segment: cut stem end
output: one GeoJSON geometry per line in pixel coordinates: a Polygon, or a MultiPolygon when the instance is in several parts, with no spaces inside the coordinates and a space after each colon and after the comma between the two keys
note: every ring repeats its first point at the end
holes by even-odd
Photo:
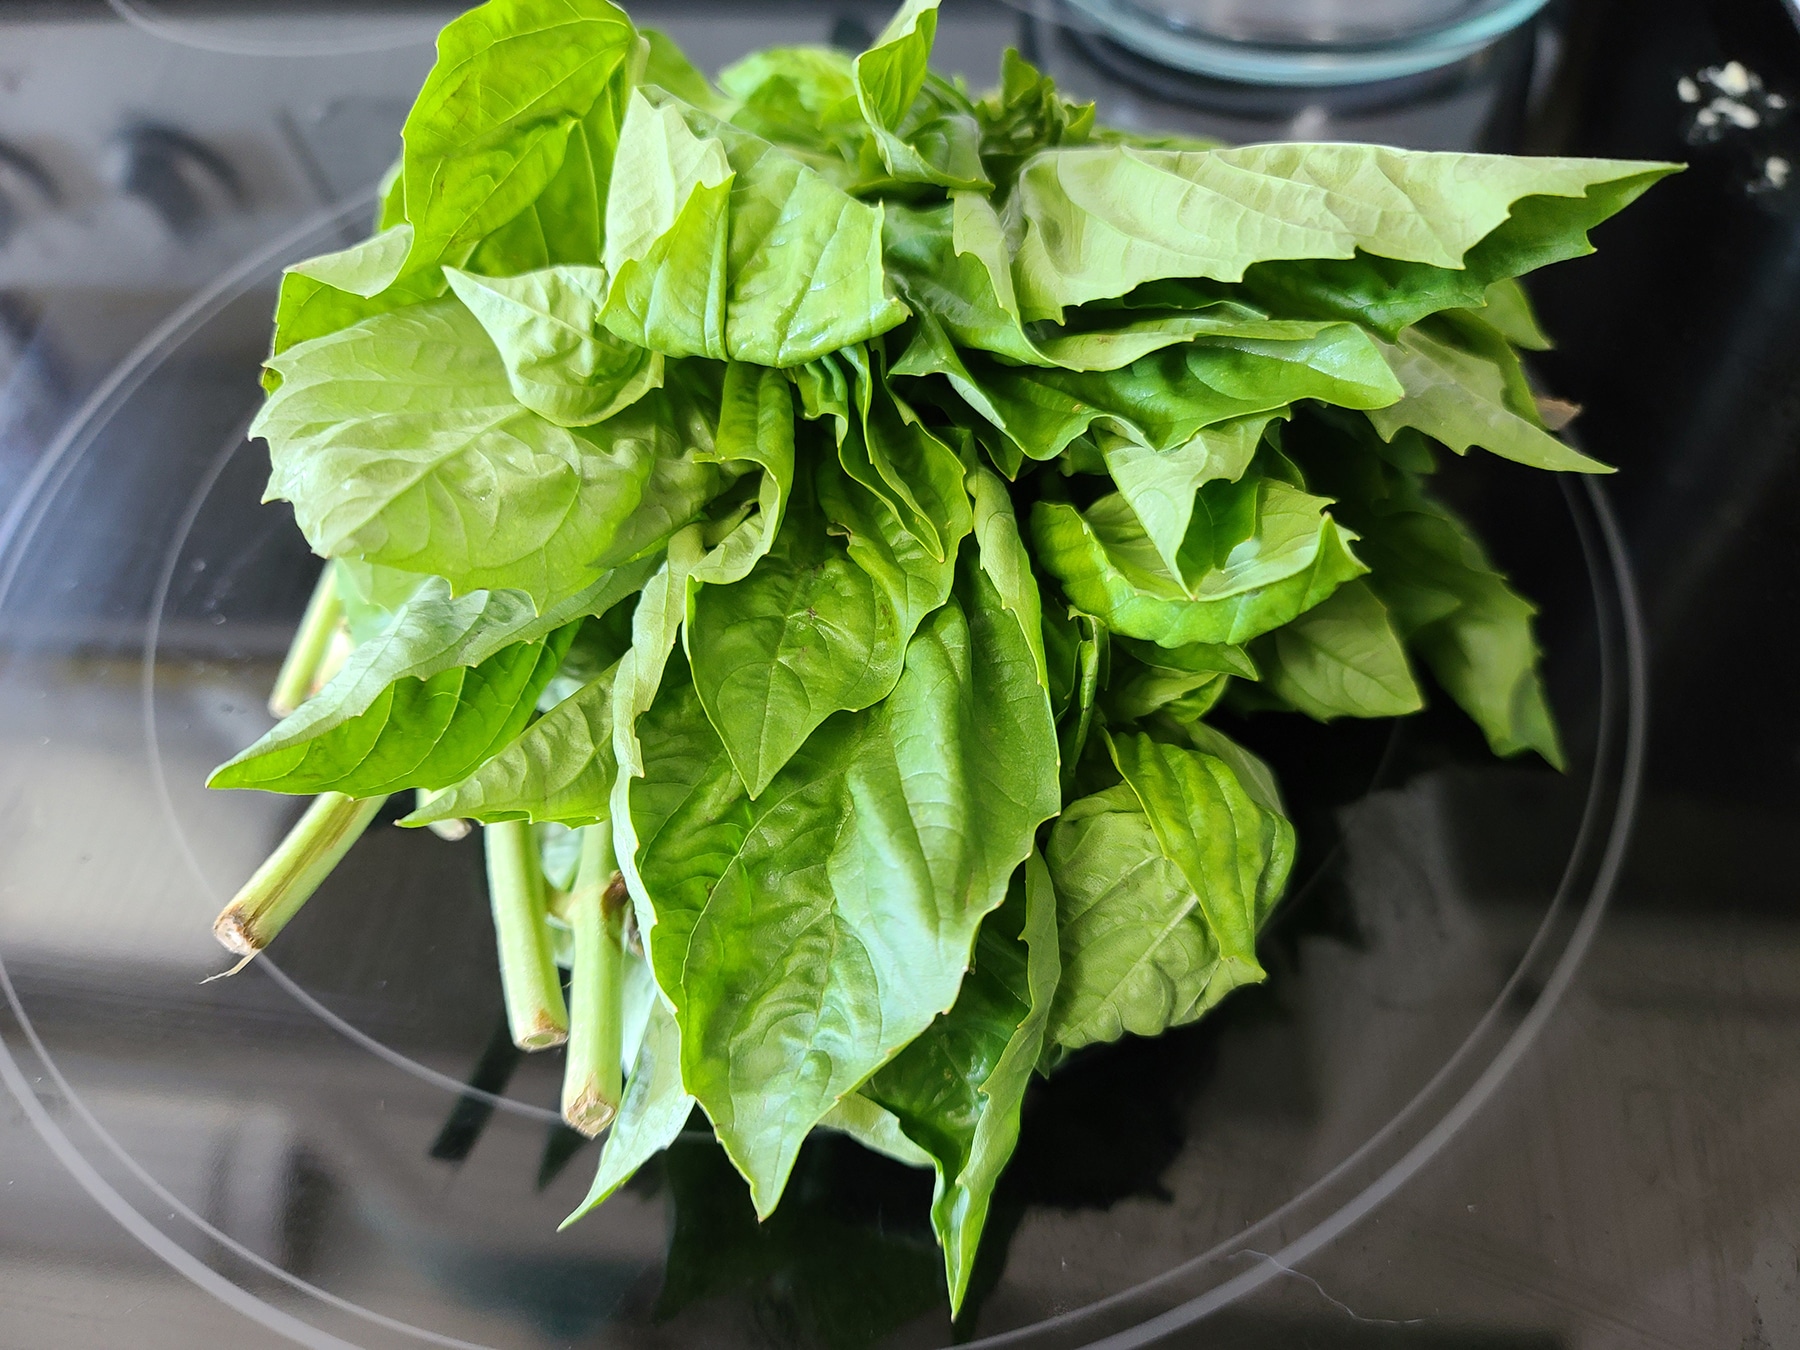
{"type": "Polygon", "coordinates": [[[358,799],[330,791],[317,797],[295,825],[215,920],[214,935],[227,950],[239,956],[250,956],[264,949],[301,908],[366,829],[386,800],[385,795],[358,799]]]}

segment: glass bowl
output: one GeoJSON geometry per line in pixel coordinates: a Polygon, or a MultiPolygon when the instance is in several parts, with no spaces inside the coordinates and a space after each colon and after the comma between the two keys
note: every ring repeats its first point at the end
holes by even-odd
{"type": "Polygon", "coordinates": [[[1473,55],[1536,16],[1548,0],[1064,0],[1078,14],[1122,46],[1161,65],[1229,81],[1288,86],[1345,85],[1397,79],[1444,67],[1473,55]]]}

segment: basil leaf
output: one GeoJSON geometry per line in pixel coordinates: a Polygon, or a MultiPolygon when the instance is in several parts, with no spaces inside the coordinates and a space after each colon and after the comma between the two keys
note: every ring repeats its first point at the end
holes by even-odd
{"type": "Polygon", "coordinates": [[[1050,1018],[1050,1039],[1068,1050],[1129,1033],[1147,1035],[1194,1020],[1236,986],[1264,978],[1254,952],[1255,934],[1281,893],[1293,860],[1293,828],[1226,757],[1133,734],[1111,737],[1109,747],[1126,782],[1070,804],[1052,831],[1046,859],[1057,895],[1064,970],[1050,1018]]]}
{"type": "Polygon", "coordinates": [[[613,784],[610,811],[617,864],[630,892],[646,951],[652,952],[656,915],[637,868],[638,837],[628,802],[634,780],[644,775],[644,752],[638,733],[639,720],[649,711],[661,687],[668,662],[685,617],[689,576],[707,558],[700,526],[686,527],[671,538],[665,560],[644,586],[632,618],[632,641],[619,662],[613,686],[613,752],[618,768],[613,784]]]}
{"type": "Polygon", "coordinates": [[[656,28],[640,28],[640,33],[649,48],[640,84],[660,88],[689,104],[723,116],[729,111],[729,100],[723,98],[701,71],[693,65],[670,37],[656,28]]]}
{"type": "Polygon", "coordinates": [[[724,356],[774,367],[796,366],[885,331],[905,319],[906,308],[887,291],[881,260],[882,209],[852,199],[815,169],[784,149],[699,111],[671,103],[657,110],[634,94],[620,145],[618,172],[608,202],[607,264],[615,279],[606,322],[626,340],[677,355],[724,356]]]}
{"type": "Polygon", "coordinates": [[[899,630],[910,636],[925,616],[945,602],[954,581],[958,545],[971,528],[967,508],[943,522],[947,556],[937,559],[903,525],[884,501],[843,472],[841,465],[822,455],[814,471],[820,506],[829,523],[830,532],[843,536],[850,561],[867,573],[899,617],[899,630]]]}
{"type": "Polygon", "coordinates": [[[417,573],[382,567],[351,558],[338,558],[327,564],[336,570],[339,594],[343,602],[345,623],[355,644],[359,646],[369,642],[389,629],[404,606],[428,579],[417,573]]]}
{"type": "Polygon", "coordinates": [[[1245,292],[1282,313],[1346,319],[1364,324],[1391,340],[1403,329],[1429,315],[1446,310],[1495,304],[1493,288],[1508,279],[1556,262],[1593,252],[1586,231],[1631,203],[1653,183],[1681,166],[1657,164],[1638,172],[1589,184],[1583,194],[1562,196],[1531,195],[1512,202],[1507,218],[1465,253],[1461,267],[1443,267],[1424,262],[1405,262],[1359,250],[1354,258],[1271,262],[1254,265],[1243,276],[1245,292]]]}
{"type": "MultiPolygon", "coordinates": [[[[1113,433],[1101,432],[1097,437],[1107,469],[1166,566],[1189,586],[1193,579],[1183,567],[1182,554],[1195,518],[1198,492],[1209,482],[1239,482],[1248,468],[1271,420],[1287,414],[1285,410],[1232,419],[1198,431],[1186,444],[1160,452],[1113,433]]],[[[1219,532],[1208,529],[1209,539],[1219,532]]]]}
{"type": "Polygon", "coordinates": [[[1467,527],[1450,512],[1415,489],[1401,494],[1383,509],[1359,513],[1369,532],[1361,545],[1375,569],[1370,582],[1391,611],[1396,627],[1448,694],[1477,722],[1495,753],[1509,756],[1533,749],[1554,767],[1563,768],[1564,756],[1538,668],[1539,651],[1531,628],[1535,607],[1511,589],[1467,527]]]}
{"type": "MultiPolygon", "coordinates": [[[[525,728],[540,693],[558,668],[578,625],[570,623],[537,640],[514,642],[475,665],[455,665],[424,679],[405,677],[389,683],[365,710],[321,730],[317,719],[306,729],[287,729],[286,721],[254,745],[214,771],[208,786],[314,794],[331,791],[364,798],[409,788],[440,789],[465,777],[525,728]]],[[[310,700],[289,722],[312,706],[310,700]]]]}
{"type": "Polygon", "coordinates": [[[1512,203],[1524,197],[1581,197],[1595,184],[1670,172],[1673,166],[1627,161],[1553,159],[1410,151],[1367,145],[1281,143],[1198,151],[1155,150],[1124,146],[1045,150],[1024,165],[1007,209],[1021,240],[1014,268],[1022,312],[1027,319],[1061,319],[1066,306],[1125,294],[1140,284],[1164,278],[1203,278],[1236,283],[1251,264],[1272,260],[1350,258],[1358,248],[1381,257],[1456,270],[1466,252],[1505,221],[1512,203]]]}
{"type": "Polygon", "coordinates": [[[1040,500],[1033,509],[1032,528],[1039,558],[1077,607],[1102,619],[1113,632],[1175,648],[1194,642],[1238,644],[1283,625],[1326,598],[1340,584],[1369,570],[1347,548],[1351,538],[1325,510],[1326,499],[1311,496],[1275,479],[1263,479],[1259,488],[1258,524],[1254,536],[1233,550],[1226,565],[1207,572],[1190,591],[1166,567],[1121,495],[1106,496],[1082,513],[1066,504],[1040,500]]]}
{"type": "MultiPolygon", "coordinates": [[[[540,613],[525,594],[514,591],[480,591],[454,598],[442,578],[426,578],[382,632],[359,645],[325,688],[242,753],[213,772],[213,786],[257,786],[286,791],[324,791],[324,787],[272,785],[309,782],[320,774],[344,774],[346,782],[369,782],[376,768],[357,768],[357,757],[396,755],[407,728],[389,726],[416,718],[421,726],[441,725],[444,715],[480,694],[490,716],[495,699],[535,697],[554,672],[582,616],[604,611],[642,586],[657,564],[654,560],[620,568],[540,613]],[[435,693],[446,700],[443,710],[422,712],[419,700],[435,693]],[[552,652],[557,658],[543,666],[531,652],[552,652]],[[546,642],[559,632],[565,635],[547,647],[546,642]]],[[[443,787],[464,774],[446,780],[401,785],[443,787]]],[[[374,795],[343,787],[329,789],[374,795]]]]}
{"type": "MultiPolygon", "coordinates": [[[[412,246],[413,227],[400,222],[347,249],[306,260],[284,269],[275,312],[272,354],[280,354],[298,343],[342,329],[367,317],[442,295],[443,280],[419,273],[402,286],[395,285],[412,246]]],[[[264,375],[265,388],[270,391],[279,383],[279,375],[268,369],[264,375]]]]}
{"type": "Polygon", "coordinates": [[[939,0],[905,0],[873,45],[854,60],[853,74],[859,106],[874,135],[875,148],[893,180],[968,189],[990,187],[980,157],[981,132],[971,105],[941,81],[931,79],[927,67],[935,35],[939,0]]]}
{"type": "Polygon", "coordinates": [[[829,537],[809,491],[794,498],[773,546],[744,579],[729,585],[700,585],[690,591],[685,637],[697,695],[752,798],[757,798],[813,731],[835,712],[865,708],[887,696],[898,680],[909,634],[900,630],[900,615],[869,574],[851,561],[843,545],[829,537]]]}
{"type": "Polygon", "coordinates": [[[454,269],[444,269],[451,288],[484,329],[498,352],[515,398],[527,408],[561,427],[587,426],[608,419],[663,382],[662,356],[623,342],[599,324],[605,298],[605,272],[595,267],[562,266],[503,279],[480,277],[454,269]]]}
{"type": "Polygon", "coordinates": [[[447,819],[470,819],[486,823],[516,819],[581,826],[607,821],[610,815],[610,796],[618,770],[613,747],[613,687],[617,673],[616,664],[556,704],[472,773],[402,820],[402,825],[415,826],[447,819]]]}
{"type": "Polygon", "coordinates": [[[1046,859],[1057,892],[1062,974],[1049,1019],[1048,1040],[1062,1050],[1111,1041],[1125,1034],[1151,1035],[1196,1019],[1223,996],[1226,976],[1217,995],[1208,993],[1221,964],[1217,941],[1199,914],[1198,901],[1175,864],[1163,852],[1139,800],[1128,785],[1122,784],[1067,804],[1051,834],[1046,859]]]}
{"type": "Polygon", "coordinates": [[[612,278],[604,316],[609,327],[626,342],[675,355],[724,358],[727,354],[725,335],[729,201],[734,172],[718,139],[696,137],[673,104],[655,109],[641,93],[633,92],[627,108],[607,203],[606,268],[612,278]]]}
{"type": "Polygon", "coordinates": [[[727,584],[741,580],[772,547],[782,522],[795,477],[795,444],[792,400],[788,382],[776,371],[733,363],[727,369],[722,392],[716,454],[720,462],[749,464],[761,468],[756,510],[734,528],[691,573],[690,581],[711,584],[727,584]]]}
{"type": "Polygon", "coordinates": [[[848,191],[865,176],[860,161],[871,133],[858,104],[851,55],[843,51],[819,47],[774,47],[752,53],[720,72],[720,87],[735,102],[733,107],[707,109],[739,128],[801,154],[817,170],[848,191]]]}
{"type": "Polygon", "coordinates": [[[995,588],[1002,604],[1016,616],[1036,666],[1039,682],[1047,692],[1052,688],[1045,648],[1041,596],[1010,499],[1002,482],[990,471],[977,467],[969,471],[974,491],[974,527],[982,569],[995,588]]]}
{"type": "Polygon", "coordinates": [[[1395,402],[1404,392],[1370,337],[1350,325],[1309,325],[1312,336],[1284,339],[1215,337],[1163,349],[1115,371],[1085,372],[1006,366],[971,352],[965,355],[968,372],[1001,417],[996,426],[1024,457],[1049,460],[1096,424],[1162,452],[1188,443],[1202,428],[1233,418],[1274,413],[1298,399],[1311,398],[1351,408],[1376,408],[1395,402]]]}
{"type": "Polygon", "coordinates": [[[1120,723],[1142,719],[1162,709],[1184,721],[1203,715],[1224,692],[1230,677],[1257,680],[1257,667],[1241,646],[1198,644],[1163,649],[1154,644],[1121,638],[1112,655],[1113,664],[1103,702],[1109,718],[1120,723]]]}
{"type": "Polygon", "coordinates": [[[1613,469],[1566,445],[1509,404],[1508,371],[1502,364],[1414,327],[1402,332],[1395,344],[1383,344],[1384,353],[1406,391],[1405,397],[1389,406],[1370,410],[1369,418],[1384,439],[1391,440],[1402,427],[1416,428],[1461,454],[1473,444],[1523,464],[1555,471],[1606,473],[1613,469]]]}
{"type": "MultiPolygon", "coordinates": [[[[629,72],[640,42],[624,12],[602,0],[514,0],[504,5],[481,5],[449,23],[438,38],[438,58],[402,127],[404,202],[414,235],[406,266],[410,272],[446,261],[460,266],[484,238],[523,212],[555,180],[569,152],[572,129],[584,123],[588,155],[596,161],[592,181],[606,181],[629,72]]],[[[586,257],[556,257],[555,262],[597,262],[600,239],[594,237],[586,257]]]]}
{"type": "Polygon", "coordinates": [[[702,1103],[763,1215],[775,1205],[803,1136],[850,1090],[954,1002],[978,923],[1003,899],[1008,877],[1029,851],[1036,826],[1056,811],[1054,733],[1029,650],[984,577],[966,570],[956,596],[921,626],[892,695],[871,711],[833,717],[813,735],[757,800],[750,799],[689,686],[668,682],[641,728],[646,777],[630,791],[639,873],[658,917],[651,952],[656,974],[682,1029],[683,1081],[702,1103]]]}
{"type": "Polygon", "coordinates": [[[830,415],[837,431],[839,463],[847,474],[879,499],[934,560],[951,559],[955,542],[969,529],[969,506],[960,457],[925,425],[915,410],[886,385],[881,354],[849,347],[836,360],[816,363],[800,383],[811,416],[830,415]]]}
{"type": "Polygon", "coordinates": [[[292,501],[297,521],[315,550],[446,577],[457,591],[502,587],[521,589],[543,604],[591,583],[607,566],[654,547],[698,512],[724,482],[717,466],[698,460],[694,446],[711,447],[712,431],[702,392],[679,386],[653,391],[607,422],[588,428],[561,428],[517,404],[501,359],[480,324],[453,299],[375,316],[270,359],[283,380],[250,429],[270,443],[272,472],[266,498],[292,501]]]}
{"type": "Polygon", "coordinates": [[[1033,1070],[1043,1052],[1050,1009],[1060,975],[1055,894],[1041,856],[1030,854],[1007,901],[981,924],[972,965],[952,1006],[869,1080],[860,1092],[887,1112],[937,1171],[931,1218],[944,1251],[952,1317],[956,1316],[966,1292],[995,1185],[1017,1142],[1021,1106],[1033,1070]]]}
{"type": "Polygon", "coordinates": [[[1058,95],[1052,80],[1042,74],[1011,47],[1002,56],[1000,87],[974,107],[982,131],[981,154],[989,175],[1002,190],[1010,186],[1020,166],[1038,151],[1060,145],[1078,145],[1089,139],[1094,130],[1094,104],[1072,104],[1058,95]]]}
{"type": "Polygon", "coordinates": [[[1253,649],[1269,689],[1293,707],[1323,722],[1339,716],[1374,717],[1402,716],[1418,710],[1424,704],[1387,610],[1365,579],[1343,583],[1329,598],[1260,640],[1253,649]]]}

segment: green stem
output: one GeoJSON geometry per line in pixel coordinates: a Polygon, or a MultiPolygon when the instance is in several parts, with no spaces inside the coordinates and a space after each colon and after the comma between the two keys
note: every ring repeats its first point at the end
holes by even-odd
{"type": "MultiPolygon", "coordinates": [[[[434,834],[443,839],[454,842],[466,838],[473,827],[468,819],[452,817],[428,822],[426,827],[434,834]]],[[[419,787],[416,791],[416,808],[421,811],[448,789],[433,790],[419,787]]]]}
{"type": "Polygon", "coordinates": [[[529,822],[515,821],[490,824],[484,828],[488,880],[507,1015],[514,1042],[523,1050],[538,1050],[567,1040],[569,1023],[546,919],[545,883],[536,842],[529,822]]]}
{"type": "Polygon", "coordinates": [[[309,601],[296,634],[280,669],[268,703],[271,714],[279,718],[287,717],[306,700],[343,615],[343,605],[338,591],[336,567],[327,561],[309,601]]]}
{"type": "Polygon", "coordinates": [[[215,935],[227,949],[241,956],[252,956],[267,946],[325,879],[374,818],[385,801],[385,795],[356,799],[333,791],[318,796],[289,833],[218,916],[214,926],[215,935]]]}
{"type": "Polygon", "coordinates": [[[562,1097],[562,1116],[571,1127],[591,1138],[601,1133],[615,1118],[622,1095],[623,948],[626,906],[623,880],[616,868],[610,823],[585,827],[580,864],[568,904],[568,920],[574,935],[570,1028],[562,1097]]]}

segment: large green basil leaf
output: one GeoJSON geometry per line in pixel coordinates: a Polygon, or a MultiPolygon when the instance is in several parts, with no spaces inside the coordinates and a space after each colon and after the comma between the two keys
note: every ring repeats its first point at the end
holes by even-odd
{"type": "Polygon", "coordinates": [[[454,665],[424,679],[405,677],[390,682],[362,712],[334,720],[327,730],[319,726],[331,713],[296,731],[283,722],[260,741],[213,772],[208,786],[314,794],[330,791],[361,797],[392,793],[403,788],[439,789],[463,779],[521,732],[533,714],[538,697],[559,666],[579,624],[569,623],[544,637],[510,644],[475,665],[454,665]]]}
{"type": "Polygon", "coordinates": [[[1404,398],[1386,407],[1369,410],[1370,421],[1388,441],[1403,427],[1411,427],[1430,435],[1460,454],[1474,444],[1514,461],[1547,470],[1598,473],[1612,472],[1610,467],[1571,448],[1509,405],[1509,370],[1502,362],[1455,344],[1414,326],[1402,332],[1394,344],[1383,344],[1387,359],[1406,391],[1404,398]]]}
{"type": "Polygon", "coordinates": [[[1347,324],[1304,325],[1313,335],[1291,339],[1207,337],[1157,351],[1115,371],[1082,372],[1007,365],[969,351],[965,356],[968,373],[1001,416],[998,428],[1025,458],[1050,460],[1096,423],[1160,452],[1186,445],[1202,428],[1230,419],[1276,412],[1298,399],[1310,398],[1349,408],[1370,409],[1393,403],[1404,392],[1372,340],[1361,330],[1347,324]]]}
{"type": "Polygon", "coordinates": [[[935,34],[939,0],[906,0],[868,50],[854,59],[853,74],[859,107],[874,135],[875,148],[892,179],[904,183],[928,183],[955,189],[989,189],[980,154],[981,133],[971,104],[940,81],[931,80],[927,69],[935,34]]]}
{"type": "Polygon", "coordinates": [[[607,262],[615,280],[606,323],[629,341],[677,355],[726,356],[775,368],[800,365],[850,344],[865,341],[903,321],[907,309],[887,291],[881,260],[882,209],[853,199],[803,160],[780,147],[693,108],[671,103],[659,109],[633,94],[608,203],[607,262]]]}
{"type": "Polygon", "coordinates": [[[1323,722],[1342,715],[1371,718],[1401,716],[1421,709],[1423,701],[1386,608],[1364,578],[1343,583],[1330,597],[1259,641],[1253,650],[1267,687],[1293,707],[1323,722]]]}
{"type": "MultiPolygon", "coordinates": [[[[265,779],[288,777],[294,764],[311,764],[305,773],[326,773],[374,752],[375,738],[384,734],[396,746],[389,724],[419,715],[427,722],[441,719],[438,713],[421,714],[416,706],[422,691],[447,692],[445,712],[489,685],[517,688],[519,699],[529,687],[533,701],[556,667],[526,669],[526,649],[543,650],[547,638],[576,624],[583,616],[603,612],[640,588],[657,567],[654,559],[618,568],[590,586],[539,612],[528,596],[516,591],[480,591],[454,598],[442,578],[424,578],[383,630],[359,645],[336,676],[322,690],[245,751],[214,772],[214,786],[266,786],[265,779]],[[477,678],[465,673],[476,668],[490,672],[477,678]],[[502,676],[523,684],[497,685],[502,676]]],[[[294,787],[279,790],[310,791],[327,789],[294,787]]],[[[568,641],[556,648],[558,661],[568,641]]]]}
{"type": "Polygon", "coordinates": [[[1511,589],[1467,527],[1445,508],[1412,487],[1373,509],[1358,511],[1356,519],[1367,531],[1359,545],[1372,565],[1371,583],[1389,609],[1401,634],[1439,683],[1479,725],[1495,753],[1507,756],[1534,749],[1552,766],[1563,767],[1563,753],[1538,670],[1539,651],[1531,628],[1535,607],[1511,589]]]}
{"type": "Polygon", "coordinates": [[[734,172],[718,139],[696,137],[673,104],[655,109],[641,93],[633,92],[627,108],[607,201],[606,264],[611,280],[604,321],[626,342],[675,355],[725,358],[730,194],[734,172]]]}
{"type": "Polygon", "coordinates": [[[1456,270],[1469,249],[1506,220],[1511,203],[1528,196],[1582,197],[1593,184],[1669,171],[1669,166],[1630,161],[1530,158],[1402,150],[1370,145],[1281,143],[1189,152],[1118,146],[1048,150],[1024,164],[1007,208],[1021,240],[1014,278],[1025,318],[1060,320],[1066,306],[1122,295],[1142,284],[1164,278],[1202,278],[1236,283],[1251,264],[1278,259],[1352,257],[1357,248],[1382,257],[1456,270]]]}
{"type": "Polygon", "coordinates": [[[617,672],[616,664],[563,699],[466,778],[451,786],[400,822],[411,827],[449,819],[472,819],[486,824],[510,819],[584,826],[608,820],[617,765],[613,750],[613,688],[617,672]]]}
{"type": "Polygon", "coordinates": [[[1431,314],[1455,308],[1477,308],[1494,303],[1492,288],[1498,283],[1555,262],[1592,253],[1586,231],[1636,200],[1651,184],[1680,166],[1659,165],[1589,185],[1580,196],[1527,196],[1512,203],[1508,217],[1465,253],[1461,268],[1403,261],[1359,251],[1353,259],[1313,259],[1259,263],[1245,272],[1242,284],[1250,295],[1281,313],[1346,319],[1364,324],[1391,340],[1405,327],[1431,314]]]}
{"type": "Polygon", "coordinates": [[[937,1172],[931,1217],[944,1253],[952,1316],[961,1308],[995,1185],[1018,1140],[1020,1110],[1030,1077],[1043,1052],[1047,1022],[1060,973],[1055,894],[1041,856],[1031,853],[1006,902],[981,924],[972,964],[953,1005],[866,1083],[860,1093],[884,1109],[937,1172]]]}
{"type": "Polygon", "coordinates": [[[820,727],[758,799],[751,801],[690,686],[669,680],[639,727],[646,773],[630,790],[637,872],[657,916],[650,956],[681,1029],[683,1081],[706,1109],[762,1215],[773,1210],[802,1139],[833,1104],[954,1003],[979,921],[1002,901],[1010,873],[1029,852],[1036,827],[1057,808],[1055,742],[1048,703],[1019,627],[978,571],[964,567],[956,596],[927,619],[907,650],[904,673],[887,700],[866,712],[839,714],[820,727]]]}
{"type": "Polygon", "coordinates": [[[1209,998],[1209,988],[1222,965],[1217,941],[1200,914],[1198,900],[1177,866],[1164,854],[1138,797],[1123,783],[1066,805],[1051,833],[1046,858],[1057,894],[1062,973],[1049,1022],[1048,1039],[1063,1050],[1115,1040],[1124,1034],[1151,1035],[1198,1018],[1224,993],[1209,998]]]}
{"type": "Polygon", "coordinates": [[[1273,478],[1261,480],[1256,534],[1232,550],[1225,565],[1210,570],[1189,590],[1165,565],[1122,495],[1109,495],[1082,512],[1067,504],[1040,500],[1033,509],[1032,528],[1040,559],[1077,607],[1102,619],[1113,632],[1172,648],[1192,643],[1239,644],[1282,625],[1326,598],[1338,585],[1368,570],[1348,549],[1349,538],[1324,509],[1328,503],[1273,478]]]}
{"type": "MultiPolygon", "coordinates": [[[[416,271],[444,261],[460,266],[481,241],[532,205],[562,170],[574,127],[582,126],[587,154],[596,162],[587,175],[589,183],[608,180],[611,148],[640,40],[624,12],[603,0],[513,0],[477,7],[448,24],[438,37],[438,57],[403,126],[405,210],[415,233],[405,270],[416,271]]],[[[601,241],[595,236],[585,257],[555,257],[551,262],[596,262],[601,241]]]]}
{"type": "Polygon", "coordinates": [[[1049,1039],[1067,1050],[1132,1034],[1150,1035],[1197,1018],[1233,988],[1264,977],[1254,951],[1255,935],[1281,893],[1293,861],[1294,831],[1258,780],[1235,765],[1251,758],[1235,745],[1230,757],[1132,734],[1112,737],[1111,753],[1126,782],[1068,805],[1051,833],[1046,862],[1056,889],[1063,969],[1050,1019],[1049,1039]]]}
{"type": "Polygon", "coordinates": [[[827,534],[824,519],[805,483],[794,498],[772,548],[743,579],[728,585],[699,585],[690,590],[685,637],[696,692],[752,798],[757,798],[815,729],[835,712],[865,708],[888,695],[899,678],[910,632],[901,632],[899,613],[869,573],[852,562],[844,545],[827,534]]]}
{"type": "Polygon", "coordinates": [[[459,303],[451,300],[378,315],[270,359],[282,380],[251,428],[270,443],[272,472],[265,499],[287,499],[314,550],[442,576],[458,591],[502,587],[521,589],[542,602],[588,585],[607,565],[654,547],[698,512],[723,483],[720,469],[699,456],[711,447],[716,407],[709,417],[704,392],[672,387],[653,391],[605,423],[581,429],[559,427],[516,403],[504,364],[478,321],[459,303]]]}
{"type": "Polygon", "coordinates": [[[444,271],[451,288],[484,329],[499,354],[515,398],[528,409],[561,426],[585,426],[608,419],[663,382],[662,356],[622,341],[599,324],[606,296],[605,272],[598,268],[572,265],[545,269],[505,279],[481,277],[449,267],[444,271]]]}

